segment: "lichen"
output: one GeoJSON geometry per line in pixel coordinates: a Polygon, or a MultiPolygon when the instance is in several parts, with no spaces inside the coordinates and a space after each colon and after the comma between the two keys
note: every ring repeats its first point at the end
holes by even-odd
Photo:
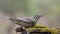
{"type": "Polygon", "coordinates": [[[26,31],[31,31],[39,29],[41,33],[42,32],[46,32],[47,31],[52,33],[50,34],[58,34],[59,31],[60,33],[60,30],[53,28],[49,28],[49,27],[37,24],[33,27],[31,28],[26,28],[26,31]]]}

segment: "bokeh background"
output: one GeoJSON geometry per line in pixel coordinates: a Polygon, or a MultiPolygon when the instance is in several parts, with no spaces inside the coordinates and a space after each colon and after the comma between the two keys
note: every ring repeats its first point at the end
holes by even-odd
{"type": "Polygon", "coordinates": [[[40,24],[47,26],[51,28],[55,28],[60,29],[60,0],[0,0],[0,34],[16,34],[15,29],[15,28],[19,26],[17,25],[14,23],[13,23],[7,19],[3,18],[2,17],[6,16],[1,12],[5,10],[4,9],[10,10],[10,11],[14,12],[17,17],[23,17],[28,16],[26,17],[31,16],[33,17],[35,14],[43,14],[44,16],[39,19],[38,22],[40,24]]]}

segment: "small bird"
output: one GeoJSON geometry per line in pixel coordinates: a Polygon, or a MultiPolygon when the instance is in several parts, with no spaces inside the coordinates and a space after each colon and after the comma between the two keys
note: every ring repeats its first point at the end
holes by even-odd
{"type": "Polygon", "coordinates": [[[12,17],[14,18],[10,18],[8,19],[15,23],[23,27],[27,28],[34,27],[40,17],[44,16],[42,15],[36,15],[32,18],[16,18],[12,17]]]}

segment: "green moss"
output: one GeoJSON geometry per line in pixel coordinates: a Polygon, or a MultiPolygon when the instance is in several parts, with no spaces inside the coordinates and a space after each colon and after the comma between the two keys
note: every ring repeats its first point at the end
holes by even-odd
{"type": "Polygon", "coordinates": [[[33,27],[31,28],[26,28],[26,31],[31,31],[39,29],[41,32],[46,32],[47,31],[52,33],[53,34],[58,34],[59,31],[60,33],[60,30],[58,30],[54,28],[49,28],[49,27],[37,24],[33,27]]]}

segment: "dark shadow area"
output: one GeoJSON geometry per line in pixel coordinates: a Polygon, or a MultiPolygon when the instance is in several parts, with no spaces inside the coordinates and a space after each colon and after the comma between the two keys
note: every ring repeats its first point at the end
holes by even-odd
{"type": "Polygon", "coordinates": [[[51,34],[51,32],[31,32],[28,34],[51,34]]]}

